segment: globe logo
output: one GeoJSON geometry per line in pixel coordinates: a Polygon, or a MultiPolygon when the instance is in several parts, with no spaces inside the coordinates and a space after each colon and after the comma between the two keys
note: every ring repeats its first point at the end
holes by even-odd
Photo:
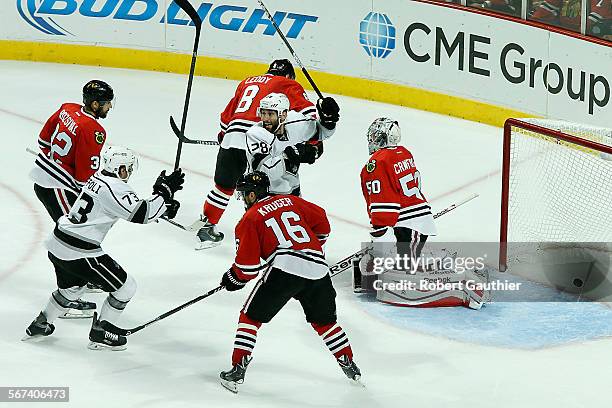
{"type": "Polygon", "coordinates": [[[395,47],[396,35],[396,31],[388,16],[384,13],[370,12],[360,23],[359,41],[369,56],[377,58],[386,58],[395,47]]]}

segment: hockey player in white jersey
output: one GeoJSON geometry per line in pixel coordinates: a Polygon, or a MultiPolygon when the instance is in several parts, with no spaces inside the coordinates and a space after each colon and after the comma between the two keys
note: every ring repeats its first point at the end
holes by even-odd
{"type": "MultiPolygon", "coordinates": [[[[286,95],[281,93],[271,93],[261,99],[257,113],[262,121],[249,128],[245,134],[245,149],[248,163],[247,172],[259,170],[267,174],[271,182],[271,193],[300,195],[300,187],[298,173],[299,165],[303,163],[313,164],[322,154],[322,143],[317,143],[332,136],[339,118],[339,106],[333,98],[327,97],[320,99],[317,104],[318,119],[293,111],[289,110],[290,104],[286,95]]],[[[196,249],[204,249],[219,245],[224,236],[215,226],[202,218],[192,226],[198,228],[196,249]]],[[[228,196],[223,203],[219,201],[219,205],[227,206],[228,196]]]]}
{"type": "Polygon", "coordinates": [[[299,166],[304,163],[313,164],[319,156],[318,150],[311,142],[322,141],[329,138],[334,134],[338,116],[329,121],[320,121],[294,111],[289,110],[289,100],[283,93],[272,93],[262,99],[257,112],[262,121],[251,127],[246,133],[247,159],[249,166],[248,171],[262,171],[267,174],[271,182],[270,193],[275,194],[287,194],[300,195],[299,166]]]}
{"type": "Polygon", "coordinates": [[[162,172],[153,186],[153,197],[142,201],[126,182],[137,168],[138,162],[136,156],[127,148],[111,146],[102,151],[103,168],[89,178],[67,215],[60,217],[52,234],[46,242],[49,258],[55,269],[58,287],[52,294],[46,306],[26,330],[25,340],[51,335],[55,329],[53,322],[83,293],[88,282],[94,283],[108,293],[101,310],[99,320],[95,315],[89,335],[89,349],[100,349],[125,350],[127,339],[104,330],[99,322],[115,323],[136,291],[136,282],[122,267],[103,251],[101,244],[108,232],[119,218],[133,223],[146,224],[156,220],[165,214],[170,218],[174,217],[180,205],[173,197],[175,192],[183,188],[184,175],[179,168],[169,175],[162,172]]]}

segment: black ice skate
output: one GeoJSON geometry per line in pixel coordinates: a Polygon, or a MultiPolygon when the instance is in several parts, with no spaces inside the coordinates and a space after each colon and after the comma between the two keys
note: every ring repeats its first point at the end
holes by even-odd
{"type": "Polygon", "coordinates": [[[96,303],[84,301],[80,299],[76,299],[78,300],[70,302],[68,311],[58,317],[66,319],[87,318],[91,318],[96,310],[96,303]]]}
{"type": "Polygon", "coordinates": [[[92,350],[106,350],[119,351],[127,349],[127,338],[110,332],[103,329],[100,323],[101,323],[97,318],[97,313],[94,313],[94,317],[89,335],[90,342],[88,348],[92,350]]]}
{"type": "Polygon", "coordinates": [[[87,283],[86,288],[86,293],[99,293],[103,292],[102,288],[99,286],[95,284],[91,283],[87,283]]]}
{"type": "Polygon", "coordinates": [[[25,341],[42,338],[51,335],[54,331],[55,328],[53,324],[47,322],[46,317],[41,311],[37,318],[30,324],[26,330],[26,336],[21,340],[25,341]]]}
{"type": "Polygon", "coordinates": [[[360,382],[361,374],[360,370],[357,366],[353,360],[349,360],[348,356],[344,355],[337,359],[337,361],[345,375],[350,379],[356,382],[360,382]]]}
{"type": "Polygon", "coordinates": [[[232,369],[220,373],[220,379],[221,385],[230,391],[234,393],[238,393],[238,384],[243,384],[246,371],[248,365],[253,358],[249,356],[244,356],[241,361],[241,362],[232,367],[232,369]]]}
{"type": "Polygon", "coordinates": [[[214,247],[220,245],[220,244],[224,237],[224,233],[217,231],[216,226],[208,221],[208,220],[205,216],[201,215],[201,219],[194,224],[194,225],[198,224],[199,228],[196,235],[198,241],[196,244],[196,250],[206,249],[214,247]]]}

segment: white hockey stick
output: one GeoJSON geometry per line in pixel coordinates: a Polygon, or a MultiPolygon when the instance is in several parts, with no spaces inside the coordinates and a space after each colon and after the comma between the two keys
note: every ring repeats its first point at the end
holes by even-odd
{"type": "MultiPolygon", "coordinates": [[[[330,267],[331,278],[350,268],[352,264],[352,260],[364,254],[366,250],[362,249],[355,253],[339,261],[330,267]]],[[[453,204],[437,213],[433,215],[434,220],[439,217],[476,198],[480,195],[475,193],[459,202],[453,204]]]]}

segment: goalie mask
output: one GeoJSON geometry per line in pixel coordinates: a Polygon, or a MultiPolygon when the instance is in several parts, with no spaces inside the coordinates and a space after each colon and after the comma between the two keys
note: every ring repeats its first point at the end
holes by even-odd
{"type": "Polygon", "coordinates": [[[262,119],[267,130],[274,133],[283,125],[286,119],[286,115],[289,110],[290,106],[289,100],[286,95],[279,93],[271,93],[261,99],[256,113],[258,117],[262,119]],[[273,111],[277,113],[277,123],[272,123],[269,118],[262,118],[262,111],[273,111]]]}
{"type": "Polygon", "coordinates": [[[398,122],[388,118],[377,118],[370,126],[367,133],[367,137],[369,152],[370,155],[383,148],[391,146],[395,146],[401,141],[401,134],[398,122]]]}
{"type": "Polygon", "coordinates": [[[107,146],[102,153],[101,156],[103,163],[103,169],[104,171],[115,175],[124,182],[127,182],[130,177],[138,168],[138,159],[134,153],[128,148],[117,146],[107,146]],[[122,167],[125,168],[125,177],[120,176],[122,167]]]}

